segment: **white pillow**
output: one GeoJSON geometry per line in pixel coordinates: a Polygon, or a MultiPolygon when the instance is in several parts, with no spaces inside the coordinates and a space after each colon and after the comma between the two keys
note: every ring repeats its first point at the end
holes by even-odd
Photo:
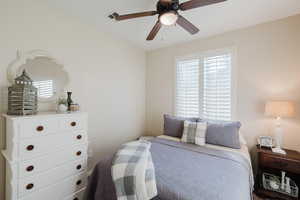
{"type": "Polygon", "coordinates": [[[182,142],[196,144],[202,146],[204,146],[206,143],[206,137],[207,123],[205,122],[198,122],[184,121],[184,128],[183,135],[181,139],[182,142]]]}

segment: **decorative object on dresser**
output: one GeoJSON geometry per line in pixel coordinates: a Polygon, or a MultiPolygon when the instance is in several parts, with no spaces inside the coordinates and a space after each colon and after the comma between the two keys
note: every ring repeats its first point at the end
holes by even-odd
{"type": "Polygon", "coordinates": [[[272,151],[276,153],[282,154],[286,154],[286,152],[285,151],[281,149],[282,143],[282,134],[281,119],[284,117],[294,117],[295,115],[295,107],[293,102],[289,101],[271,101],[266,103],[265,112],[266,116],[273,117],[277,118],[276,119],[276,126],[275,130],[276,140],[276,148],[273,148],[272,151]]]}
{"type": "Polygon", "coordinates": [[[24,70],[29,73],[31,77],[34,81],[33,84],[38,90],[38,98],[39,102],[52,102],[54,103],[57,99],[63,92],[67,86],[69,81],[69,77],[67,72],[65,70],[63,64],[46,51],[42,50],[34,50],[27,52],[17,51],[17,58],[9,65],[7,70],[8,80],[12,85],[14,81],[14,78],[24,70]]]}
{"type": "Polygon", "coordinates": [[[70,106],[70,111],[73,112],[77,112],[81,109],[80,108],[79,104],[75,103],[72,103],[70,106]]]}
{"type": "Polygon", "coordinates": [[[68,111],[71,111],[71,106],[73,102],[72,98],[71,95],[72,97],[72,92],[67,92],[67,101],[68,111]]]}
{"type": "Polygon", "coordinates": [[[258,163],[258,169],[256,187],[256,194],[262,197],[266,198],[288,200],[299,200],[300,173],[300,153],[296,151],[290,150],[286,150],[286,155],[276,153],[272,152],[270,148],[261,148],[257,145],[258,163]]]}
{"type": "Polygon", "coordinates": [[[21,75],[15,79],[15,84],[8,88],[8,110],[7,114],[10,115],[33,115],[37,113],[37,88],[33,86],[33,82],[31,78],[28,75],[24,69],[21,75]]]}
{"type": "Polygon", "coordinates": [[[62,97],[60,99],[59,97],[57,104],[58,104],[57,107],[58,105],[57,110],[60,114],[61,113],[67,112],[68,108],[68,106],[67,99],[66,99],[62,97]]]}
{"type": "Polygon", "coordinates": [[[6,150],[2,151],[6,161],[6,200],[36,200],[40,199],[47,200],[81,200],[87,180],[87,114],[78,112],[69,114],[43,113],[32,116],[12,116],[4,115],[6,122],[6,150]]]}

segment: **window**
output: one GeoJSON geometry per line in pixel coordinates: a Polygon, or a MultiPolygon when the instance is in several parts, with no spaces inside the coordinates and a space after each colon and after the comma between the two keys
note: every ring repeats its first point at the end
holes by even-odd
{"type": "Polygon", "coordinates": [[[232,118],[233,103],[232,84],[232,53],[228,52],[220,52],[218,53],[201,55],[192,59],[178,60],[176,70],[176,101],[175,106],[177,116],[188,117],[201,117],[214,120],[231,120],[232,118]]]}
{"type": "Polygon", "coordinates": [[[47,80],[45,81],[37,81],[33,82],[33,84],[38,90],[38,96],[41,98],[49,98],[53,96],[54,94],[53,85],[53,81],[51,80],[47,80]]]}
{"type": "Polygon", "coordinates": [[[195,59],[196,60],[179,61],[177,65],[177,78],[176,76],[177,81],[176,104],[177,111],[177,115],[184,117],[198,117],[199,115],[199,60],[195,59]]]}

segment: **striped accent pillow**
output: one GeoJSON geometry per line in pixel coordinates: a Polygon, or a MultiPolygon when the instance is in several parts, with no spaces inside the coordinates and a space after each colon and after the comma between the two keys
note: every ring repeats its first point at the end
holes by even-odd
{"type": "Polygon", "coordinates": [[[205,122],[195,122],[185,121],[184,124],[184,128],[183,135],[181,139],[182,142],[195,144],[197,145],[204,146],[206,142],[206,137],[207,123],[205,122]]]}

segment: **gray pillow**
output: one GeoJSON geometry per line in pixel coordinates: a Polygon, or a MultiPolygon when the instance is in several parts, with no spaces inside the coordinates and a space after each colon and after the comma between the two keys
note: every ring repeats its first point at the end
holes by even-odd
{"type": "Polygon", "coordinates": [[[184,121],[186,120],[190,121],[195,122],[199,119],[197,118],[189,118],[177,117],[165,114],[164,117],[164,133],[162,134],[173,137],[181,138],[183,134],[184,125],[184,121]]]}
{"type": "Polygon", "coordinates": [[[210,121],[208,120],[207,132],[206,133],[206,143],[216,145],[232,148],[236,149],[240,149],[241,148],[239,134],[239,130],[241,126],[241,122],[232,122],[214,121],[210,121]]]}

